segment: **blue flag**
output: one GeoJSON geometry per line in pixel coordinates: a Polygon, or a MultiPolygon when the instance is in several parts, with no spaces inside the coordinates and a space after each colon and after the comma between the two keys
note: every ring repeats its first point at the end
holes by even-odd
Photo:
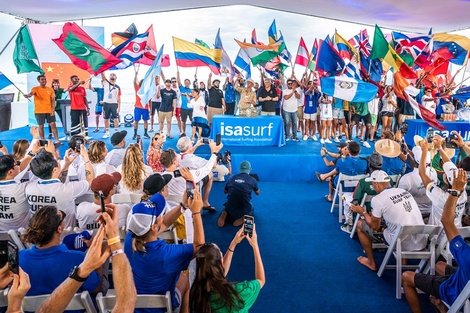
{"type": "Polygon", "coordinates": [[[378,91],[378,87],[372,84],[361,81],[348,77],[343,76],[339,77],[326,77],[320,79],[321,85],[321,90],[326,94],[340,99],[352,102],[368,102],[375,98],[378,91]]]}
{"type": "Polygon", "coordinates": [[[157,88],[155,82],[155,77],[161,74],[161,64],[163,52],[164,44],[158,51],[158,53],[153,63],[147,72],[144,78],[141,86],[137,93],[141,99],[141,103],[144,105],[156,94],[157,88]]]}
{"type": "Polygon", "coordinates": [[[316,70],[323,72],[324,76],[334,76],[342,72],[345,66],[345,62],[336,50],[330,44],[325,41],[322,41],[318,53],[317,57],[316,70]]]}
{"type": "Polygon", "coordinates": [[[0,90],[8,86],[13,84],[5,75],[0,72],[0,90]]]}

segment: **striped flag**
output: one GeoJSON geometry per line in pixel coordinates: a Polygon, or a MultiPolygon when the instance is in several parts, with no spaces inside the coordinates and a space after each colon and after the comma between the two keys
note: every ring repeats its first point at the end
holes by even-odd
{"type": "Polygon", "coordinates": [[[224,50],[222,42],[220,36],[220,27],[219,29],[216,36],[214,46],[216,49],[220,49],[222,52],[222,58],[220,64],[220,74],[226,74],[230,77],[232,77],[232,62],[226,51],[224,50]]]}
{"type": "Polygon", "coordinates": [[[240,48],[240,49],[235,60],[234,65],[238,67],[241,70],[245,71],[247,74],[247,79],[251,77],[251,72],[250,63],[251,61],[248,55],[240,48]]]}
{"type": "Polygon", "coordinates": [[[316,59],[318,51],[318,43],[316,38],[312,47],[312,48],[309,59],[308,67],[311,71],[315,71],[316,63],[316,59]]]}
{"type": "Polygon", "coordinates": [[[112,54],[122,60],[122,62],[114,66],[111,70],[115,70],[124,69],[130,66],[141,58],[146,50],[147,41],[149,33],[144,33],[135,36],[131,38],[117,47],[111,51],[111,55],[112,54]]]}
{"type": "Polygon", "coordinates": [[[302,66],[307,67],[309,63],[309,53],[306,45],[302,37],[300,37],[300,40],[296,58],[294,63],[302,66]]]}
{"type": "Polygon", "coordinates": [[[372,84],[354,79],[349,77],[341,76],[334,77],[325,77],[320,79],[321,85],[321,90],[325,93],[334,97],[344,100],[354,102],[368,102],[375,98],[378,88],[372,84]]]}
{"type": "Polygon", "coordinates": [[[251,60],[252,64],[255,66],[261,63],[264,63],[269,61],[280,54],[278,53],[279,45],[258,45],[241,42],[235,39],[235,40],[243,51],[246,53],[251,60]]]}
{"type": "Polygon", "coordinates": [[[164,45],[162,45],[152,65],[147,72],[144,78],[141,86],[137,93],[137,94],[141,99],[141,103],[145,104],[156,94],[157,88],[155,82],[155,77],[161,74],[161,67],[163,51],[164,45]]]}

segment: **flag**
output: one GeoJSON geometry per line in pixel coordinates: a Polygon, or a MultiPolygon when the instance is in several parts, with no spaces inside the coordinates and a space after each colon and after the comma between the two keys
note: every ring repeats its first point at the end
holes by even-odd
{"type": "Polygon", "coordinates": [[[391,34],[394,45],[393,47],[395,51],[399,54],[401,54],[403,50],[402,51],[403,47],[407,46],[410,44],[411,40],[408,36],[402,33],[394,31],[392,31],[391,34]]]}
{"type": "Polygon", "coordinates": [[[345,66],[345,63],[337,51],[333,48],[331,44],[327,43],[326,41],[322,41],[318,53],[316,63],[316,69],[320,74],[322,76],[334,76],[342,72],[345,66]]]}
{"type": "Polygon", "coordinates": [[[361,80],[362,78],[361,72],[361,68],[358,55],[354,55],[348,64],[347,64],[345,69],[343,75],[353,78],[357,80],[361,80]]]}
{"type": "Polygon", "coordinates": [[[197,44],[206,48],[210,49],[209,45],[208,45],[202,40],[196,38],[195,40],[195,44],[197,44]]]}
{"type": "Polygon", "coordinates": [[[13,84],[1,71],[0,73],[0,90],[13,84]]]}
{"type": "Polygon", "coordinates": [[[111,51],[111,54],[117,57],[123,61],[112,68],[112,70],[117,69],[124,69],[130,66],[134,63],[141,59],[145,51],[147,41],[149,33],[145,33],[134,36],[111,51]]]}
{"type": "Polygon", "coordinates": [[[386,40],[384,35],[377,25],[375,27],[374,40],[370,57],[372,59],[378,58],[382,59],[397,71],[400,71],[405,78],[413,79],[417,79],[417,75],[413,71],[401,58],[393,49],[386,40]]]}
{"type": "Polygon", "coordinates": [[[213,49],[207,48],[201,45],[193,43],[174,37],[173,38],[173,43],[176,62],[177,66],[186,67],[192,67],[205,66],[209,67],[212,72],[217,75],[220,73],[220,65],[222,57],[222,51],[219,49],[213,49]]]}
{"type": "Polygon", "coordinates": [[[239,41],[235,39],[235,40],[243,51],[247,54],[251,61],[254,67],[258,64],[268,62],[279,54],[278,52],[279,46],[277,45],[260,45],[245,43],[239,41]]]}
{"type": "MultiPolygon", "coordinates": [[[[142,64],[150,66],[152,65],[155,58],[157,54],[157,51],[155,39],[153,28],[153,25],[150,25],[150,26],[145,33],[149,33],[146,45],[144,54],[143,54],[142,58],[135,62],[136,63],[142,64]]],[[[162,54],[162,62],[161,66],[166,67],[170,66],[170,59],[168,54],[164,54],[163,56],[162,54]]]]}
{"type": "Polygon", "coordinates": [[[87,71],[95,76],[120,63],[121,63],[121,60],[113,55],[108,51],[97,43],[75,23],[67,22],[63,27],[63,32],[60,37],[56,39],[52,39],[58,46],[70,59],[76,66],[87,71]]]}
{"type": "Polygon", "coordinates": [[[281,31],[278,32],[280,32],[280,36],[277,42],[278,46],[279,44],[279,50],[278,48],[279,53],[279,57],[280,56],[285,60],[288,62],[291,62],[292,55],[291,54],[288,50],[284,41],[281,31]]]}
{"type": "Polygon", "coordinates": [[[395,72],[394,75],[394,91],[396,95],[408,101],[417,114],[429,125],[436,129],[441,130],[446,129],[437,121],[435,113],[430,111],[423,106],[418,103],[413,97],[417,95],[420,90],[410,85],[410,84],[403,76],[401,72],[395,72]]]}
{"type": "Polygon", "coordinates": [[[359,34],[357,35],[356,35],[347,41],[351,44],[351,45],[357,49],[358,47],[359,49],[359,42],[360,38],[359,34]]]}
{"type": "Polygon", "coordinates": [[[75,65],[71,63],[46,62],[45,62],[41,63],[42,68],[45,72],[45,74],[47,81],[51,81],[54,79],[58,79],[62,87],[67,86],[70,82],[70,78],[72,75],[76,75],[82,80],[84,80],[91,75],[85,70],[79,68],[75,65]]]}
{"type": "Polygon", "coordinates": [[[329,44],[333,44],[331,39],[329,35],[327,35],[324,40],[325,42],[329,44]]]}
{"type": "Polygon", "coordinates": [[[311,71],[315,71],[317,54],[318,50],[318,43],[316,38],[312,47],[312,48],[311,52],[309,56],[309,60],[308,67],[311,71]]]}
{"type": "Polygon", "coordinates": [[[302,37],[301,36],[300,40],[296,58],[295,60],[295,64],[298,64],[302,66],[307,67],[309,62],[309,53],[305,43],[302,37]]]}
{"type": "Polygon", "coordinates": [[[216,35],[214,46],[215,49],[220,49],[222,52],[222,57],[220,65],[220,74],[226,74],[230,77],[232,77],[232,63],[226,51],[224,50],[222,42],[220,36],[220,27],[216,35]]]}
{"type": "Polygon", "coordinates": [[[20,30],[17,36],[13,56],[14,64],[17,70],[18,74],[22,73],[37,72],[44,75],[44,71],[40,68],[39,62],[27,25],[23,25],[20,30]]]}
{"type": "Polygon", "coordinates": [[[449,68],[449,61],[444,58],[440,57],[438,57],[429,65],[424,68],[424,71],[434,76],[441,75],[446,75],[449,68]]]}
{"type": "Polygon", "coordinates": [[[148,102],[156,93],[157,89],[155,82],[155,77],[161,74],[161,65],[164,45],[162,45],[153,63],[147,72],[137,93],[141,100],[141,103],[144,104],[148,102]]]}
{"type": "Polygon", "coordinates": [[[367,29],[365,29],[359,33],[359,45],[358,49],[361,54],[365,56],[369,57],[372,49],[372,47],[369,42],[369,36],[367,32],[367,29]]]}
{"type": "Polygon", "coordinates": [[[349,77],[341,76],[337,76],[335,77],[326,77],[320,78],[321,88],[322,92],[328,95],[344,100],[352,102],[368,102],[375,98],[378,91],[378,89],[375,85],[365,82],[359,81],[349,77]]]}
{"type": "Polygon", "coordinates": [[[123,32],[115,32],[111,34],[112,45],[117,47],[118,46],[134,36],[138,34],[137,28],[136,27],[134,23],[133,23],[123,32]]]}
{"type": "Polygon", "coordinates": [[[264,44],[258,41],[257,38],[255,27],[252,31],[251,42],[252,44],[259,45],[264,45],[264,44]]]}
{"type": "Polygon", "coordinates": [[[335,33],[335,46],[340,55],[343,59],[346,59],[351,60],[353,55],[356,53],[356,49],[348,42],[341,36],[336,32],[335,33]]]}
{"type": "Polygon", "coordinates": [[[248,74],[246,75],[247,79],[251,77],[250,59],[246,53],[240,47],[240,49],[235,60],[234,65],[236,66],[241,70],[245,71],[248,74]]]}
{"type": "Polygon", "coordinates": [[[470,39],[464,36],[451,34],[442,33],[438,33],[433,35],[432,42],[432,51],[447,59],[452,63],[459,65],[463,65],[467,60],[468,56],[468,52],[470,49],[470,39]]]}
{"type": "Polygon", "coordinates": [[[268,35],[269,45],[273,45],[273,44],[277,43],[278,39],[277,33],[277,29],[275,19],[274,19],[268,30],[268,35]]]}

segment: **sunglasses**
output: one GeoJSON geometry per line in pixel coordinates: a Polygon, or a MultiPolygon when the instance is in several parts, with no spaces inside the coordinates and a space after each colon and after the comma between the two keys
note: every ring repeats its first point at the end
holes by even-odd
{"type": "Polygon", "coordinates": [[[159,139],[159,137],[154,137],[153,140],[158,141],[159,139]]]}
{"type": "Polygon", "coordinates": [[[66,217],[66,213],[64,211],[60,210],[58,211],[61,212],[61,217],[58,224],[56,228],[60,226],[66,217]]]}
{"type": "Polygon", "coordinates": [[[171,81],[171,83],[177,83],[177,81],[171,81]]]}

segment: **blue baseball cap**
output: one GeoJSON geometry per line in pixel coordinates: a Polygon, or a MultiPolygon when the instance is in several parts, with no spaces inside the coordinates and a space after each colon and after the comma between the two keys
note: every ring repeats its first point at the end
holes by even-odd
{"type": "Polygon", "coordinates": [[[128,217],[127,224],[127,230],[130,231],[137,236],[141,236],[147,233],[155,222],[158,217],[162,214],[165,208],[166,204],[166,200],[161,194],[157,193],[152,196],[149,200],[135,204],[132,209],[128,217]]]}

